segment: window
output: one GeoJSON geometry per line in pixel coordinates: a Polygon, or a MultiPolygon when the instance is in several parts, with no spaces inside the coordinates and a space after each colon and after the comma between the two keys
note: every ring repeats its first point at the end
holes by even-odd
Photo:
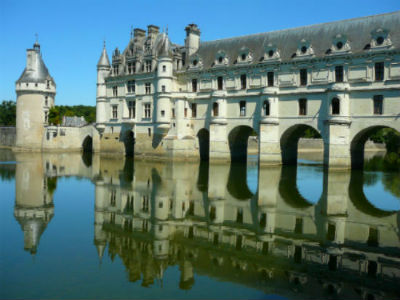
{"type": "Polygon", "coordinates": [[[165,72],[166,72],[166,66],[164,64],[162,67],[162,71],[165,72]]]}
{"type": "Polygon", "coordinates": [[[192,92],[197,92],[197,79],[192,79],[192,92]]]}
{"type": "Polygon", "coordinates": [[[331,114],[334,115],[339,115],[340,113],[340,100],[337,98],[333,98],[331,104],[331,114]]]}
{"type": "Polygon", "coordinates": [[[214,102],[213,105],[213,116],[216,117],[218,116],[219,112],[219,110],[218,103],[214,102]]]}
{"type": "Polygon", "coordinates": [[[118,117],[118,105],[113,105],[112,108],[112,117],[113,119],[117,119],[118,117]]]}
{"type": "Polygon", "coordinates": [[[115,65],[113,65],[113,73],[114,75],[118,75],[119,73],[119,65],[117,64],[115,65]]]}
{"type": "Polygon", "coordinates": [[[338,82],[343,82],[343,66],[336,66],[335,69],[335,81],[338,82]]]}
{"type": "Polygon", "coordinates": [[[47,80],[47,89],[51,88],[50,87],[50,80],[47,80]]]}
{"type": "Polygon", "coordinates": [[[135,63],[131,62],[132,63],[128,63],[128,74],[132,74],[136,72],[136,67],[135,63]]]}
{"type": "Polygon", "coordinates": [[[220,64],[223,62],[223,57],[221,56],[219,56],[218,61],[220,64]]]}
{"type": "Polygon", "coordinates": [[[131,119],[135,118],[136,108],[136,102],[134,101],[129,101],[128,104],[128,108],[129,118],[131,119]]]}
{"type": "Polygon", "coordinates": [[[299,115],[306,115],[307,113],[307,99],[302,98],[304,99],[299,99],[299,115]]]}
{"type": "Polygon", "coordinates": [[[265,100],[263,106],[264,110],[264,114],[265,116],[269,116],[270,114],[270,102],[267,100],[265,100]]]}
{"type": "Polygon", "coordinates": [[[48,106],[48,96],[45,96],[45,106],[48,106]]]}
{"type": "Polygon", "coordinates": [[[146,94],[150,94],[151,92],[151,84],[149,83],[145,83],[145,92],[146,94]]]}
{"type": "Polygon", "coordinates": [[[117,86],[113,86],[113,95],[114,97],[118,96],[118,87],[117,86]]]}
{"type": "Polygon", "coordinates": [[[247,85],[247,81],[246,74],[242,74],[240,77],[241,83],[241,89],[246,89],[247,85]]]}
{"type": "Polygon", "coordinates": [[[375,81],[383,81],[384,79],[384,63],[382,62],[378,62],[376,63],[375,64],[375,81]]]}
{"type": "Polygon", "coordinates": [[[152,64],[151,60],[146,60],[145,64],[146,72],[151,72],[152,68],[152,64]]]}
{"type": "Polygon", "coordinates": [[[268,86],[274,86],[274,72],[268,72],[267,75],[268,86]]]}
{"type": "Polygon", "coordinates": [[[380,36],[376,39],[377,46],[378,45],[382,45],[384,41],[384,37],[380,36]]]}
{"type": "Polygon", "coordinates": [[[221,76],[220,75],[217,79],[218,86],[218,90],[222,90],[223,88],[223,77],[221,76]]]}
{"type": "Polygon", "coordinates": [[[148,128],[148,136],[151,136],[151,128],[148,128]]]}
{"type": "Polygon", "coordinates": [[[165,85],[162,85],[162,92],[166,92],[166,88],[165,85]]]}
{"type": "Polygon", "coordinates": [[[304,54],[307,52],[307,47],[306,46],[302,46],[301,49],[301,53],[304,54]]]}
{"type": "Polygon", "coordinates": [[[300,69],[300,85],[303,86],[307,85],[307,69],[300,69]]]}
{"type": "Polygon", "coordinates": [[[243,209],[241,208],[240,207],[237,211],[236,222],[239,223],[243,223],[243,209]]]}
{"type": "Polygon", "coordinates": [[[135,93],[135,82],[134,80],[130,80],[129,82],[128,80],[127,87],[128,93],[135,93]]]}
{"type": "Polygon", "coordinates": [[[197,116],[197,105],[196,103],[192,103],[191,105],[192,113],[192,118],[196,118],[197,116]]]}
{"type": "Polygon", "coordinates": [[[184,116],[186,119],[187,115],[187,109],[185,106],[184,111],[184,116]]]}
{"type": "Polygon", "coordinates": [[[49,112],[45,111],[45,123],[48,123],[48,113],[49,112]]]}
{"type": "Polygon", "coordinates": [[[383,114],[383,96],[381,95],[376,95],[373,97],[374,113],[375,115],[379,115],[383,114]]]}
{"type": "Polygon", "coordinates": [[[145,113],[144,111],[145,118],[150,118],[151,114],[150,115],[151,111],[151,107],[150,103],[145,103],[145,113]]]}
{"type": "Polygon", "coordinates": [[[240,101],[240,116],[246,116],[246,101],[240,101]]]}
{"type": "Polygon", "coordinates": [[[184,51],[182,54],[182,66],[185,66],[186,62],[186,54],[184,51]]]}
{"type": "Polygon", "coordinates": [[[243,61],[246,60],[246,54],[242,54],[241,57],[242,62],[243,61]]]}
{"type": "Polygon", "coordinates": [[[175,110],[173,107],[172,111],[171,116],[172,114],[172,118],[175,118],[175,110]]]}

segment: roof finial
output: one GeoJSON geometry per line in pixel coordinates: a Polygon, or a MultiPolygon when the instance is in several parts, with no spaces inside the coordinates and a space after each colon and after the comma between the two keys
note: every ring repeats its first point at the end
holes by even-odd
{"type": "Polygon", "coordinates": [[[35,33],[35,39],[36,41],[34,42],[38,43],[38,35],[39,34],[35,33]]]}
{"type": "Polygon", "coordinates": [[[167,23],[166,30],[166,35],[168,35],[168,25],[167,23]]]}
{"type": "Polygon", "coordinates": [[[134,37],[134,32],[133,25],[131,25],[131,30],[130,35],[132,40],[134,37]]]}
{"type": "Polygon", "coordinates": [[[106,40],[104,36],[103,41],[103,47],[106,48],[106,40]]]}

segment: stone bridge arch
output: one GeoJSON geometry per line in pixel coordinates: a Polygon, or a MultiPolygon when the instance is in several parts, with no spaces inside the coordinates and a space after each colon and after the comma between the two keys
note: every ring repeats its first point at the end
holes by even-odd
{"type": "Polygon", "coordinates": [[[230,130],[228,137],[228,141],[230,156],[232,162],[247,162],[248,145],[249,137],[251,136],[258,135],[257,131],[253,127],[246,125],[238,125],[230,130]]]}

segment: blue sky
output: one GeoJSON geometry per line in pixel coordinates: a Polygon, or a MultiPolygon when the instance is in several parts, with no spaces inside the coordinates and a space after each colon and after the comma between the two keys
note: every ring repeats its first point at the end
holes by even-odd
{"type": "Polygon", "coordinates": [[[0,100],[16,100],[14,84],[25,67],[25,51],[33,45],[37,32],[44,60],[57,85],[56,105],[95,105],[96,89],[96,64],[102,49],[104,37],[109,55],[116,46],[123,50],[129,41],[131,26],[145,29],[149,23],[164,27],[168,25],[170,38],[174,43],[183,44],[185,35],[184,28],[188,23],[197,23],[201,30],[201,39],[205,41],[235,36],[282,29],[395,11],[400,9],[400,0],[314,1],[233,1],[218,0],[210,1],[193,0],[161,1],[103,1],[99,0],[61,1],[22,1],[0,0],[0,35],[1,39],[0,56],[0,100]]]}

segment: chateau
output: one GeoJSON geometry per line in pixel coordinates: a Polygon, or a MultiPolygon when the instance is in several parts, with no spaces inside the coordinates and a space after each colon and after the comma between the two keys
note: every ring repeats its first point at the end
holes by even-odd
{"type": "MultiPolygon", "coordinates": [[[[37,133],[42,139],[32,137],[32,145],[49,149],[82,148],[85,139],[91,139],[94,151],[132,155],[139,157],[182,159],[209,159],[213,161],[246,160],[248,136],[257,136],[260,164],[288,164],[297,162],[297,142],[307,128],[312,128],[319,132],[324,142],[324,164],[334,167],[345,168],[362,165],[365,141],[375,129],[389,127],[400,131],[400,12],[385,14],[205,42],[201,41],[201,33],[198,25],[190,24],[185,28],[186,37],[183,45],[172,43],[167,32],[161,32],[157,26],[149,25],[147,30],[134,29],[128,44],[122,52],[116,47],[110,62],[105,46],[97,65],[96,127],[86,126],[78,129],[47,126],[46,121],[46,105],[51,106],[54,100],[55,84],[42,63],[36,65],[46,72],[37,72],[41,79],[39,86],[27,86],[36,78],[23,75],[17,83],[18,103],[17,146],[23,146],[32,130],[26,126],[28,120],[46,125],[37,133]],[[26,98],[32,94],[42,99],[39,106],[27,107],[26,98]],[[27,109],[38,109],[41,113],[27,116],[27,109]]],[[[33,50],[28,50],[28,69],[31,65],[30,54],[41,59],[36,45],[33,50]]]]}

